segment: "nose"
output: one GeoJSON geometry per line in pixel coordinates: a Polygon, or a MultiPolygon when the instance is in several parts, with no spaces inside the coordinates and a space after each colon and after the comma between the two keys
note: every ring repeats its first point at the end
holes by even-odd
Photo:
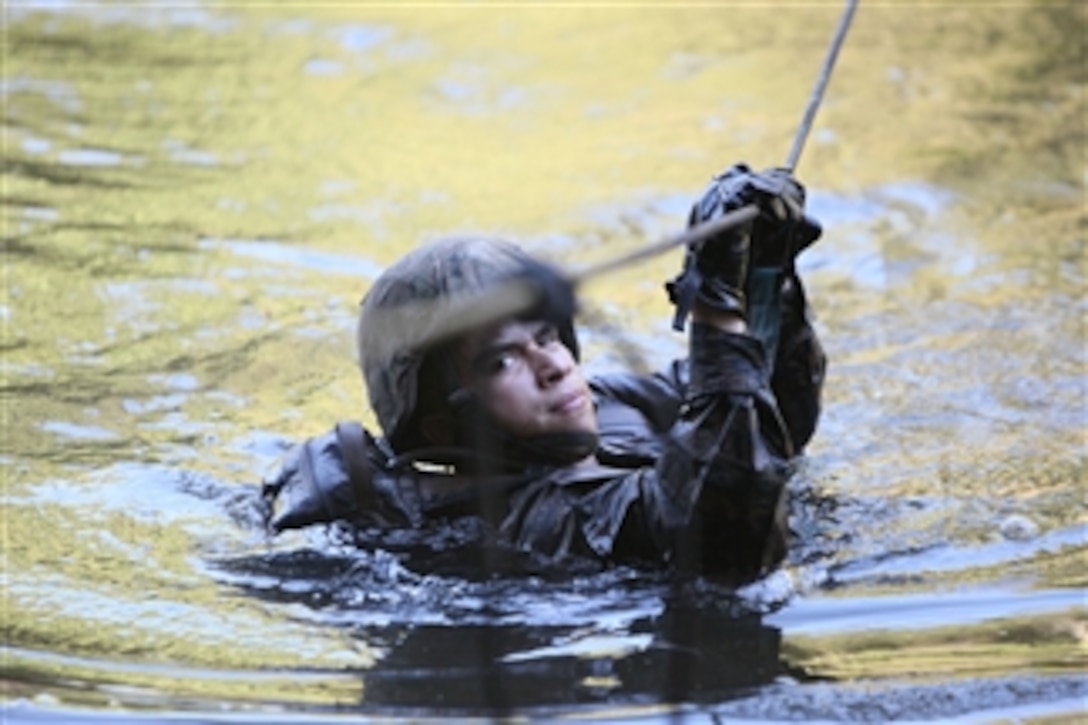
{"type": "Polygon", "coordinates": [[[555,344],[543,346],[533,344],[531,348],[530,359],[535,378],[541,387],[548,387],[557,383],[565,378],[573,368],[574,360],[564,344],[555,344]]]}

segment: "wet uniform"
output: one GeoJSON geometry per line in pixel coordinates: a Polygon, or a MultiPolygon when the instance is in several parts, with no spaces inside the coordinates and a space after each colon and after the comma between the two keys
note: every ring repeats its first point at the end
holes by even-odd
{"type": "Polygon", "coordinates": [[[339,520],[379,534],[453,524],[467,518],[489,522],[485,528],[506,545],[548,562],[583,561],[677,566],[738,583],[749,582],[779,564],[786,553],[785,488],[791,461],[810,439],[818,419],[826,358],[809,321],[801,281],[792,275],[783,289],[781,326],[774,365],[764,357],[764,345],[752,336],[725,332],[706,325],[693,324],[689,340],[689,356],[655,375],[614,374],[590,380],[600,421],[596,463],[562,467],[530,467],[523,474],[474,479],[397,464],[388,446],[354,424],[340,424],[335,430],[296,447],[265,485],[266,499],[276,504],[269,522],[274,531],[339,520]]]}

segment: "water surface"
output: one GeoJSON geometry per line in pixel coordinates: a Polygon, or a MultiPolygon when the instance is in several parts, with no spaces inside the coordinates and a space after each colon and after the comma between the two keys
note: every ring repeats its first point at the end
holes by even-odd
{"type": "MultiPolygon", "coordinates": [[[[5,9],[3,396],[4,714],[10,721],[143,719],[215,711],[221,721],[310,721],[353,713],[597,713],[623,719],[710,711],[726,718],[868,720],[1078,716],[1085,698],[1085,190],[1085,6],[1075,2],[878,4],[860,8],[799,169],[826,237],[801,259],[831,362],[824,418],[795,484],[797,544],[786,571],[738,598],[706,581],[684,588],[641,572],[493,580],[416,570],[395,553],[346,547],[334,529],[264,538],[253,501],[258,480],[289,444],[353,417],[373,426],[351,350],[356,302],[379,270],[422,239],[463,230],[505,234],[573,269],[607,259],[678,230],[705,179],[738,159],[766,167],[782,163],[841,9],[834,5],[749,6],[188,6],[11,2],[5,9]]],[[[587,286],[585,344],[590,370],[658,366],[682,351],[661,286],[680,264],[668,254],[587,286]]]]}

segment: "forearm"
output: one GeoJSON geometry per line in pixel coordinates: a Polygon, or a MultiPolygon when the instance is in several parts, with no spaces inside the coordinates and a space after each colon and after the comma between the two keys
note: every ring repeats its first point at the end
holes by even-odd
{"type": "MultiPolygon", "coordinates": [[[[778,307],[781,311],[780,323],[776,325],[776,341],[769,347],[776,355],[773,367],[770,371],[770,387],[789,434],[792,451],[799,453],[813,436],[820,415],[822,390],[826,374],[826,355],[811,322],[811,313],[802,281],[795,272],[789,274],[782,280],[778,307]]],[[[742,316],[734,312],[718,310],[696,301],[691,315],[695,322],[729,333],[747,335],[756,335],[742,316]]]]}
{"type": "Polygon", "coordinates": [[[792,450],[768,383],[768,367],[760,342],[746,335],[728,332],[697,322],[692,328],[688,367],[679,416],[668,437],[670,445],[658,466],[661,479],[670,496],[676,496],[679,519],[684,519],[699,494],[699,485],[710,478],[728,477],[739,471],[760,474],[768,470],[778,470],[791,456],[792,450]]]}
{"type": "Polygon", "coordinates": [[[768,370],[761,343],[751,337],[698,323],[691,332],[690,375],[680,417],[671,433],[667,449],[656,467],[658,501],[654,506],[663,535],[658,535],[684,565],[739,583],[753,580],[778,563],[785,554],[785,528],[781,510],[792,447],[768,383],[768,370]]]}
{"type": "Polygon", "coordinates": [[[748,329],[744,317],[735,311],[725,311],[713,308],[697,300],[692,309],[692,322],[711,326],[725,332],[740,334],[747,333],[748,329]]]}

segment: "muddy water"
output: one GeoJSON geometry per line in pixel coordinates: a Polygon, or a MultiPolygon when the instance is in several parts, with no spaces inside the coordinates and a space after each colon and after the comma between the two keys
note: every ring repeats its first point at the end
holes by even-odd
{"type": "MultiPolygon", "coordinates": [[[[730,719],[1075,719],[1085,706],[1085,593],[1085,8],[1077,3],[878,5],[861,7],[799,168],[827,235],[802,260],[832,363],[823,422],[796,483],[798,544],[787,571],[737,598],[704,581],[681,593],[657,578],[624,569],[592,577],[490,581],[415,570],[394,554],[340,546],[335,531],[309,531],[266,542],[255,521],[254,484],[287,445],[348,417],[371,423],[351,352],[356,300],[380,269],[419,240],[458,230],[504,233],[572,268],[608,258],[675,231],[705,179],[736,159],[765,167],[783,162],[841,8],[833,5],[775,7],[272,7],[176,7],[14,2],[5,8],[3,396],[4,717],[12,721],[138,721],[212,711],[226,721],[311,721],[352,712],[593,712],[623,718],[711,712],[730,719]]],[[[666,255],[585,288],[591,369],[654,365],[681,351],[660,286],[679,261],[666,255]]]]}

